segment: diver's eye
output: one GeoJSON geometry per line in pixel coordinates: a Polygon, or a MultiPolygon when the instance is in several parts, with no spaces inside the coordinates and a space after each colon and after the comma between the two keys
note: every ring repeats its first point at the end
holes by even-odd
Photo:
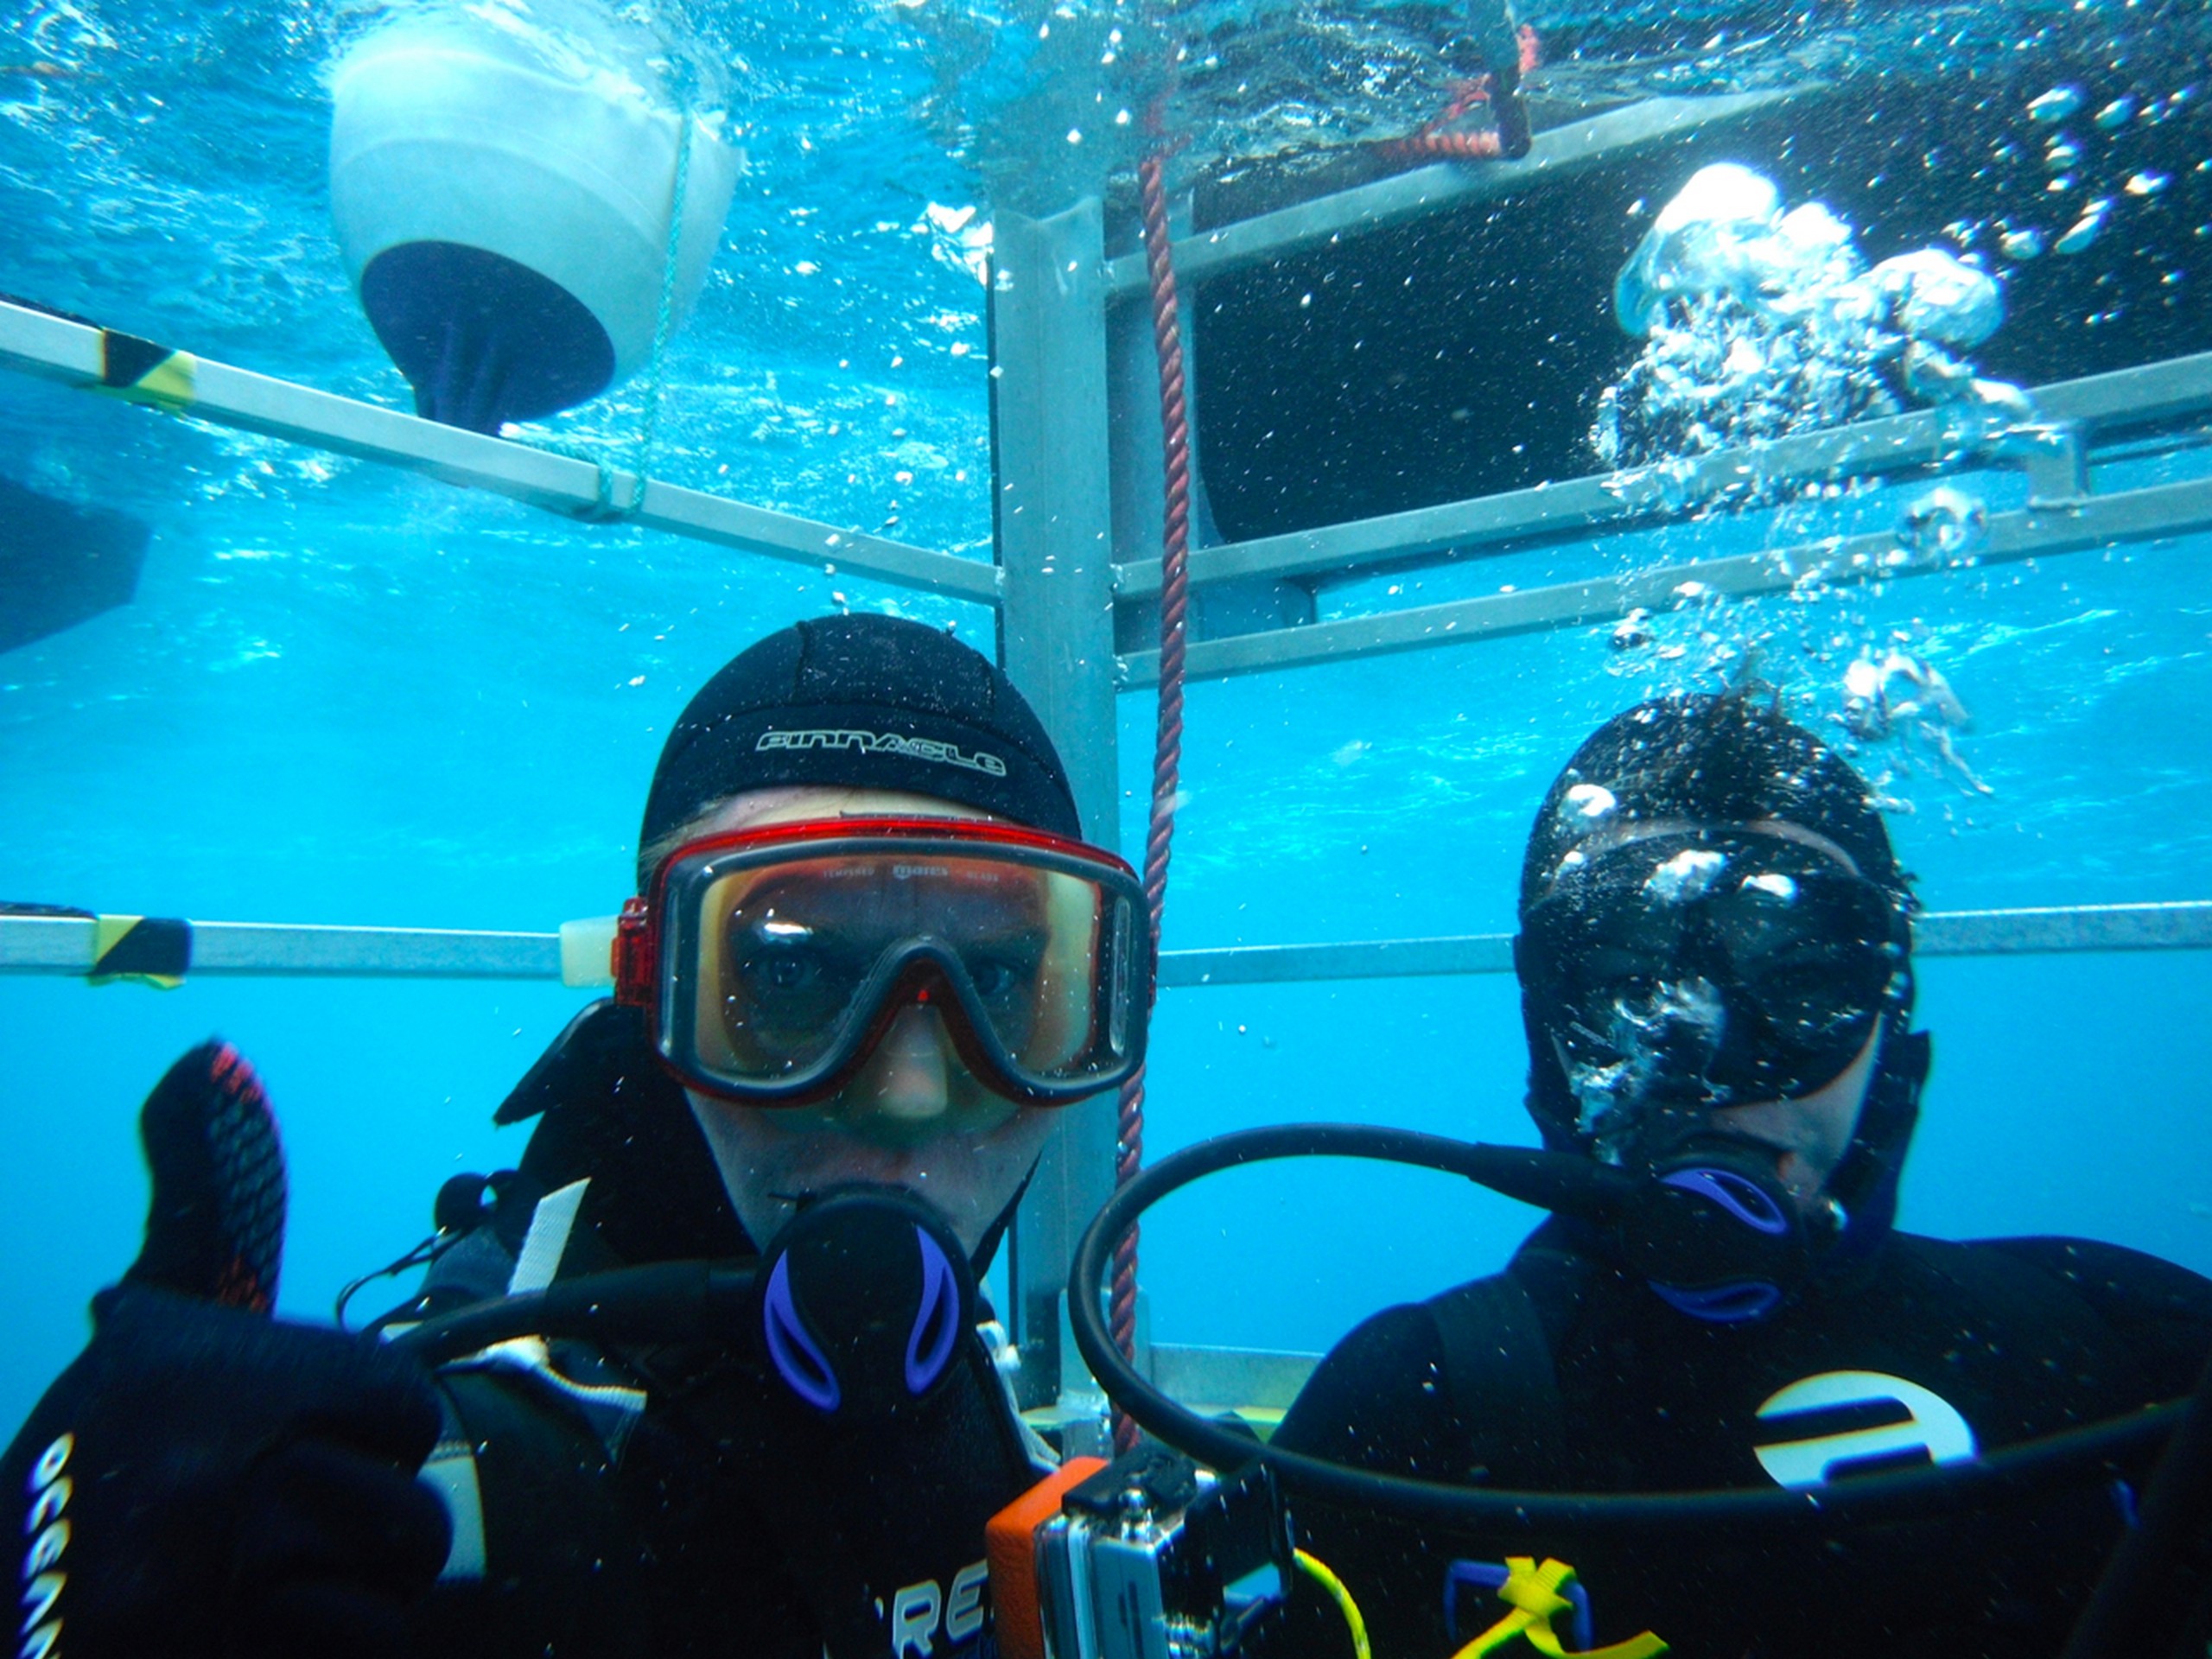
{"type": "Polygon", "coordinates": [[[769,956],[762,965],[762,977],[767,985],[776,989],[788,992],[801,988],[816,976],[817,970],[815,963],[794,952],[779,952],[769,956]]]}
{"type": "Polygon", "coordinates": [[[753,940],[741,943],[734,965],[738,976],[753,997],[774,997],[787,1007],[793,999],[830,998],[849,989],[855,976],[851,964],[842,963],[815,940],[753,940]]]}
{"type": "Polygon", "coordinates": [[[990,938],[972,940],[960,951],[963,962],[977,996],[986,1003],[1002,1004],[1020,1001],[1043,975],[1048,937],[1041,931],[1007,931],[990,938]]]}
{"type": "Polygon", "coordinates": [[[977,995],[988,1001],[1000,1000],[1015,990],[1021,976],[1014,964],[1002,960],[986,959],[970,965],[970,972],[977,995]]]}

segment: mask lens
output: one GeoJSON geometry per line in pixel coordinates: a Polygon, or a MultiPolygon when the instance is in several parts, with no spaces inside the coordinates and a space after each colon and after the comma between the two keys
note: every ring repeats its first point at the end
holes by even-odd
{"type": "Polygon", "coordinates": [[[1841,1073],[1865,1044],[1903,960],[1903,923],[1890,896],[1819,853],[1770,836],[1656,836],[1605,851],[1568,869],[1526,918],[1534,988],[1577,1089],[1598,1115],[1627,1108],[1640,1096],[1695,1096],[1704,1105],[1785,1098],[1812,1091],[1841,1073]]]}
{"type": "Polygon", "coordinates": [[[1038,1077],[1058,1077],[1070,1074],[1091,1046],[1102,893],[1093,884],[1066,873],[1001,868],[957,879],[947,895],[953,920],[945,937],[968,976],[992,1034],[1021,1072],[1038,1077]],[[1007,891],[985,891],[989,880],[1011,876],[1016,886],[1007,891]]]}
{"type": "Polygon", "coordinates": [[[1787,904],[1747,883],[1712,902],[1710,925],[1723,944],[1751,1025],[1742,1064],[1751,1069],[1738,1085],[1749,1098],[1783,1098],[1811,1091],[1840,1074],[1864,1045],[1900,958],[1891,946],[1891,913],[1886,898],[1869,885],[1840,872],[1835,878],[1815,877],[1799,880],[1796,898],[1787,904]]]}
{"type": "Polygon", "coordinates": [[[672,866],[664,890],[671,936],[664,971],[663,1050],[707,1077],[742,1089],[799,1085],[840,1071],[868,1040],[893,999],[931,1001],[952,1026],[970,1062],[1021,1089],[1065,1087],[1124,1068],[1135,1014],[1129,900],[1112,879],[1058,867],[1075,861],[921,842],[811,852],[803,846],[775,856],[707,850],[672,866]]]}
{"type": "Polygon", "coordinates": [[[777,1077],[807,1070],[833,1051],[849,1020],[857,1015],[856,998],[880,951],[881,940],[855,935],[848,925],[850,892],[842,870],[826,861],[724,875],[709,887],[702,901],[697,984],[696,1040],[700,1058],[710,1069],[735,1076],[777,1077]]]}

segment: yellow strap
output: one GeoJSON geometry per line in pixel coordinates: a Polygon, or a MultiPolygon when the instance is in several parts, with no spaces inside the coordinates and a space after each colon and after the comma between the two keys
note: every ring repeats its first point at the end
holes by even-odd
{"type": "Polygon", "coordinates": [[[176,352],[162,360],[120,394],[128,400],[178,411],[188,409],[196,399],[196,359],[188,353],[176,352]]]}
{"type": "MultiPolygon", "coordinates": [[[[93,957],[94,969],[111,950],[145,918],[137,915],[104,914],[96,916],[93,957]]],[[[181,976],[125,972],[103,975],[95,971],[88,976],[87,984],[97,987],[122,982],[132,982],[163,989],[179,989],[184,982],[181,976]]]]}
{"type": "Polygon", "coordinates": [[[102,372],[99,389],[128,401],[180,412],[188,410],[196,399],[197,362],[190,353],[171,350],[156,342],[114,330],[101,330],[102,372]]]}
{"type": "Polygon", "coordinates": [[[1362,1613],[1346,1586],[1334,1572],[1315,1556],[1302,1549],[1294,1550],[1295,1562],[1325,1591],[1339,1608],[1349,1630],[1357,1659],[1371,1659],[1369,1638],[1362,1613]]]}
{"type": "Polygon", "coordinates": [[[1649,1630],[1622,1642],[1569,1656],[1552,1627],[1552,1618],[1572,1611],[1573,1604],[1560,1592],[1575,1576],[1571,1565],[1548,1558],[1540,1567],[1532,1557],[1508,1557],[1508,1579],[1496,1593],[1516,1610],[1460,1649],[1454,1659],[1481,1659],[1520,1636],[1548,1659],[1650,1659],[1667,1649],[1668,1643],[1649,1630]]]}

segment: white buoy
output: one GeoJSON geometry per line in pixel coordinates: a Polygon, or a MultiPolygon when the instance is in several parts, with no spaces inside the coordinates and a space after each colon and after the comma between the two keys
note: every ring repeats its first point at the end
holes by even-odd
{"type": "MultiPolygon", "coordinates": [[[[450,17],[390,25],[357,43],[334,67],[331,159],[332,207],[339,245],[372,326],[416,390],[420,413],[484,432],[576,405],[626,378],[650,360],[669,262],[671,223],[687,120],[617,65],[576,65],[564,74],[493,32],[450,17]]],[[[680,321],[702,285],[741,169],[741,157],[702,118],[691,116],[670,326],[680,321]]]]}

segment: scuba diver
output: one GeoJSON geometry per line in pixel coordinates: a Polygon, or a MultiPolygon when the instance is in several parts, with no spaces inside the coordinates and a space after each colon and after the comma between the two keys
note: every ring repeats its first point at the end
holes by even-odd
{"type": "Polygon", "coordinates": [[[156,1191],[145,1252],[95,1303],[94,1338],[35,1409],[0,1470],[29,1548],[25,1655],[91,1659],[194,1655],[762,1656],[764,1659],[957,1659],[988,1643],[984,1523],[1054,1463],[1018,1419],[976,1289],[1062,1106],[1116,1085],[1141,1064],[1153,975],[1141,888],[1119,859],[1084,844],[1064,768],[1033,712],[1000,670],[941,631],[879,615],[804,622],[746,650],[700,690],[671,731],[653,777],[640,838],[639,882],[614,950],[619,990],[574,1020],[498,1109],[500,1123],[538,1120],[517,1170],[450,1182],[438,1198],[439,1243],[417,1297],[379,1322],[384,1339],[269,1319],[271,1132],[244,1065],[199,1050],[157,1088],[143,1123],[156,1191]],[[417,1341],[459,1309],[524,1306],[631,1271],[743,1262],[737,1318],[606,1338],[524,1335],[424,1360],[417,1341]],[[256,1147],[251,1248],[186,1248],[227,1216],[240,1145],[256,1147]]]}
{"type": "MultiPolygon", "coordinates": [[[[1529,1052],[1528,1104],[1547,1146],[1633,1173],[1655,1198],[1604,1227],[1555,1211],[1499,1273],[1366,1320],[1320,1363],[1272,1444],[1376,1471],[1500,1489],[1605,1493],[1821,1487],[1859,1474],[1954,1462],[2189,1393],[2212,1346],[2212,1281],[2120,1246],[2051,1236],[1950,1243],[1893,1230],[1899,1177],[1930,1059],[1929,1038],[1911,1029],[1910,888],[1860,778],[1814,735],[1741,694],[1660,698],[1612,719],[1585,742],[1542,801],[1523,859],[1515,953],[1529,1052]]],[[[1684,1656],[2055,1655],[2133,1513],[2146,1459],[2113,1461],[2058,1491],[1952,1516],[1714,1536],[1689,1528],[1581,1536],[1536,1528],[1468,1536],[1300,1497],[1293,1507],[1301,1541],[1351,1586],[1382,1659],[1445,1659],[1492,1623],[1510,1557],[1554,1556],[1575,1569],[1579,1641],[1649,1651],[1648,1630],[1684,1656]]],[[[1294,1611],[1299,1651],[1337,1659],[1347,1643],[1335,1611],[1309,1596],[1294,1611]]],[[[2166,1591],[2195,1606],[2202,1579],[2166,1591]]]]}

